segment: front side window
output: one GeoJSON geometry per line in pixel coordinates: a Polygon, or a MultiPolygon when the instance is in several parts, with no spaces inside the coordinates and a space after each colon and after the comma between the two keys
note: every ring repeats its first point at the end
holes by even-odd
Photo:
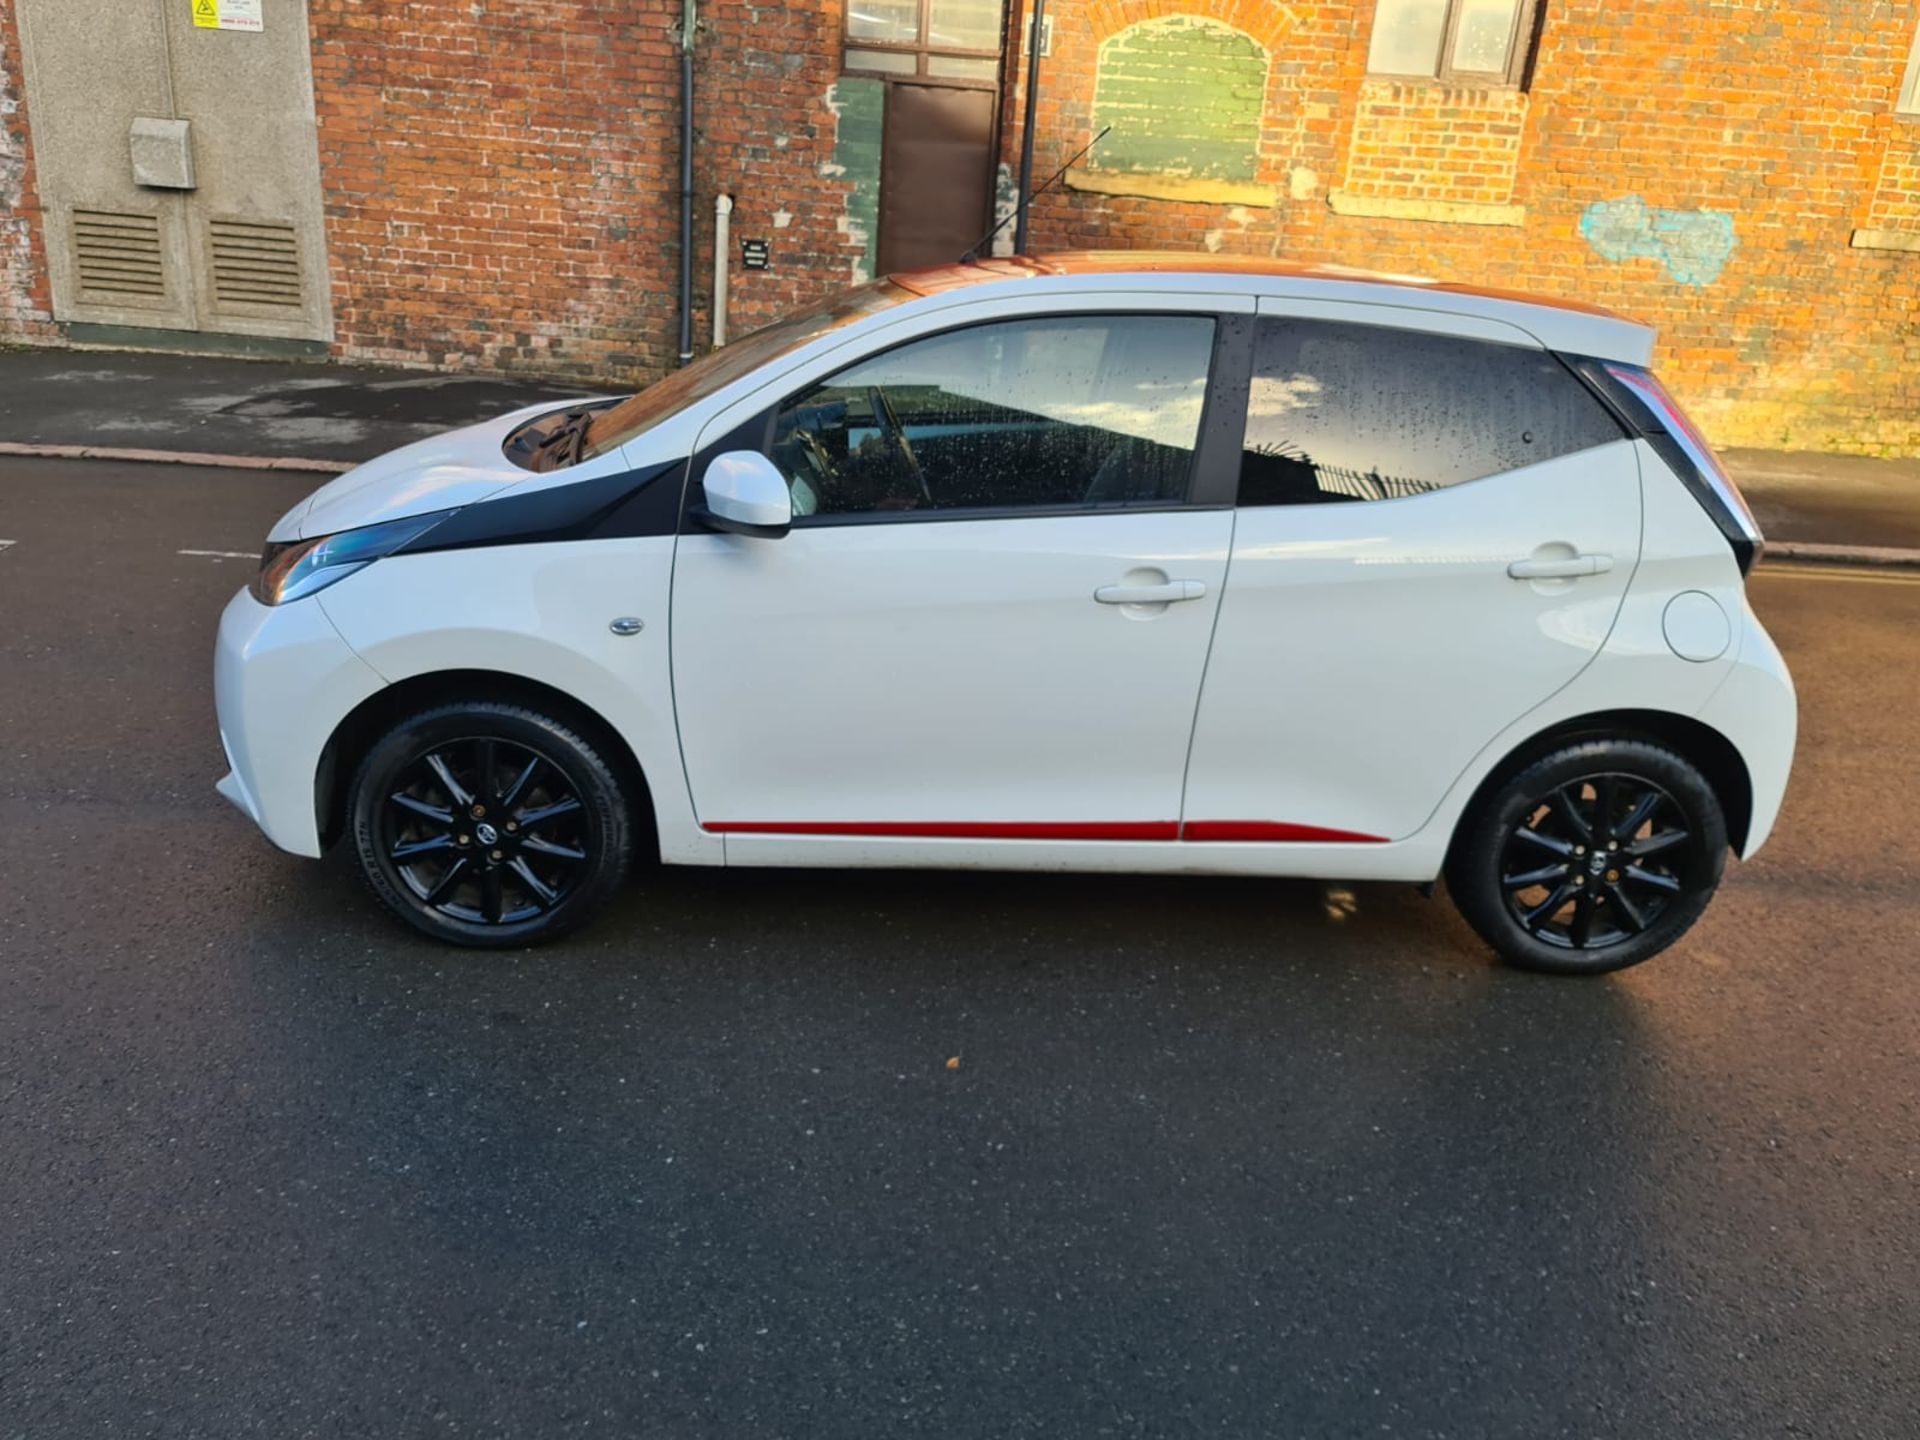
{"type": "Polygon", "coordinates": [[[1387,500],[1414,496],[1525,467],[1623,439],[1622,429],[1584,386],[1548,352],[1467,339],[1339,322],[1263,319],[1257,335],[1240,486],[1241,505],[1387,500]]]}
{"type": "Polygon", "coordinates": [[[1178,503],[1185,499],[1197,443],[1213,343],[1214,322],[1210,318],[1172,315],[1062,317],[981,324],[920,340],[857,363],[790,401],[778,414],[771,455],[791,485],[795,517],[867,515],[902,512],[1178,503]]]}
{"type": "Polygon", "coordinates": [[[1519,84],[1532,41],[1535,0],[1377,0],[1369,55],[1368,72],[1377,76],[1433,79],[1468,84],[1519,84]]]}

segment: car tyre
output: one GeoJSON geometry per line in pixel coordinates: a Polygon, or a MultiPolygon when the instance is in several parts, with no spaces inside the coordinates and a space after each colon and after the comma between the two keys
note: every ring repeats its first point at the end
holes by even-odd
{"type": "Polygon", "coordinates": [[[628,872],[632,848],[629,803],[617,775],[592,743],[560,719],[517,705],[473,700],[435,708],[400,722],[373,744],[358,769],[349,793],[351,828],[361,874],[383,904],[416,928],[440,940],[476,948],[518,948],[553,940],[587,921],[613,897],[628,872]]]}
{"type": "Polygon", "coordinates": [[[1515,967],[1563,975],[1599,975],[1637,965],[1671,946],[1695,923],[1711,899],[1723,873],[1728,841],[1724,811],[1710,783],[1692,763],[1662,745],[1636,738],[1572,742],[1533,760],[1480,797],[1458,835],[1447,869],[1448,888],[1460,913],[1487,944],[1515,967]]]}

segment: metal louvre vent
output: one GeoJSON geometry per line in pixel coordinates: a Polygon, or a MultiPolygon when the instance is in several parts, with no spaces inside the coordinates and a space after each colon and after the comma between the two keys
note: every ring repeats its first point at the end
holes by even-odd
{"type": "Polygon", "coordinates": [[[296,232],[291,224],[214,220],[208,223],[216,305],[221,308],[253,305],[298,310],[303,304],[302,276],[296,232]]]}
{"type": "Polygon", "coordinates": [[[75,210],[72,215],[73,253],[81,290],[114,301],[164,300],[167,292],[158,217],[151,215],[75,210]]]}

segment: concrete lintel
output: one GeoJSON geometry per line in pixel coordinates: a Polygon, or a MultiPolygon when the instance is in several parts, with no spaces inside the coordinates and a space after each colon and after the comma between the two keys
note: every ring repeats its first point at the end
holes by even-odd
{"type": "Polygon", "coordinates": [[[1210,204],[1270,207],[1277,202],[1278,191],[1276,186],[1185,177],[1102,171],[1077,168],[1067,172],[1064,182],[1069,189],[1103,194],[1210,204]]]}
{"type": "Polygon", "coordinates": [[[1329,192],[1329,204],[1337,214],[1457,224],[1517,226],[1524,224],[1526,211],[1522,205],[1404,199],[1355,194],[1349,191],[1336,189],[1329,192]]]}
{"type": "Polygon", "coordinates": [[[1885,229],[1863,229],[1854,230],[1851,241],[1852,248],[1877,249],[1920,253],[1920,231],[1885,229]]]}

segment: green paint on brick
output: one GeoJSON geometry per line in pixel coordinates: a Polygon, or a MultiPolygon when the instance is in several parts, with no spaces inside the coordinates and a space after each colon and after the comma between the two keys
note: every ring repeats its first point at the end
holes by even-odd
{"type": "Polygon", "coordinates": [[[855,280],[870,279],[876,266],[884,99],[884,83],[878,80],[846,78],[836,82],[828,101],[838,117],[833,167],[853,184],[846,203],[846,229],[849,237],[864,243],[864,258],[856,268],[855,280]]]}
{"type": "Polygon", "coordinates": [[[1112,124],[1113,131],[1095,152],[1097,169],[1240,182],[1257,179],[1259,137],[1267,70],[1267,55],[1251,37],[1224,24],[1195,17],[1173,17],[1141,23],[1119,34],[1102,46],[1096,84],[1094,130],[1112,124]]]}

